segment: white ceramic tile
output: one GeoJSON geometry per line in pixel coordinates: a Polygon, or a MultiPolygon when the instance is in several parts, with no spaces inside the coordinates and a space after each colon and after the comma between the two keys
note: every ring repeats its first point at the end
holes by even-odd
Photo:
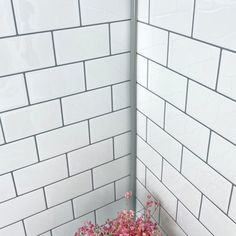
{"type": "Polygon", "coordinates": [[[229,235],[234,235],[236,231],[236,224],[232,221],[222,212],[212,203],[206,198],[204,196],[203,199],[201,210],[200,221],[211,231],[214,236],[229,235]]]}
{"type": "Polygon", "coordinates": [[[168,104],[167,103],[166,110],[166,118],[165,129],[171,134],[178,140],[193,151],[196,154],[204,160],[206,160],[208,144],[209,136],[209,129],[208,129],[182,112],[178,110],[172,106],[168,104]]]}
{"type": "Polygon", "coordinates": [[[35,144],[35,142],[33,138],[30,138],[11,143],[0,147],[0,174],[6,173],[19,168],[32,164],[37,162],[38,160],[35,144]]]}
{"type": "Polygon", "coordinates": [[[30,193],[16,198],[1,204],[0,207],[0,211],[5,213],[4,214],[0,214],[0,227],[3,227],[9,224],[11,224],[29,216],[41,211],[45,209],[46,205],[45,207],[44,197],[42,189],[38,190],[30,193]]]}
{"type": "Polygon", "coordinates": [[[149,0],[138,0],[137,3],[137,16],[138,20],[148,23],[149,7],[149,0]]]}
{"type": "Polygon", "coordinates": [[[203,194],[209,198],[218,206],[224,211],[227,212],[229,197],[230,199],[231,187],[231,183],[229,182],[210,167],[204,162],[197,157],[188,150],[184,149],[183,153],[182,168],[182,174],[202,192],[203,194]]]}
{"type": "Polygon", "coordinates": [[[85,222],[91,221],[93,224],[95,220],[94,218],[94,214],[92,213],[90,213],[75,220],[63,225],[56,228],[52,230],[52,236],[62,236],[69,235],[67,236],[74,235],[74,234],[81,225],[85,222]]]}
{"type": "Polygon", "coordinates": [[[201,193],[176,170],[172,167],[166,162],[164,162],[163,171],[163,182],[178,198],[195,216],[198,216],[200,206],[201,198],[201,193]]]}
{"type": "Polygon", "coordinates": [[[90,133],[92,142],[94,142],[120,134],[126,132],[130,130],[130,109],[126,109],[115,112],[96,118],[90,120],[90,133]]]}
{"type": "Polygon", "coordinates": [[[95,190],[91,192],[81,196],[73,200],[73,203],[75,211],[75,216],[77,217],[85,214],[96,209],[105,205],[113,201],[114,199],[114,185],[112,184],[106,186],[95,190]]]}
{"type": "MultiPolygon", "coordinates": [[[[0,176],[0,191],[1,193],[0,198],[0,202],[7,200],[16,196],[16,195],[14,187],[13,180],[11,174],[8,174],[0,176]]],[[[0,234],[1,236],[1,232],[0,234]]]]}
{"type": "Polygon", "coordinates": [[[137,109],[143,113],[152,120],[160,126],[163,126],[164,112],[164,100],[153,94],[149,91],[142,87],[138,85],[137,88],[137,109]],[[155,108],[155,109],[152,108],[156,107],[155,108]]]}
{"type": "Polygon", "coordinates": [[[14,23],[14,19],[11,5],[11,1],[9,0],[0,0],[0,20],[1,24],[0,31],[0,37],[8,36],[16,34],[15,26],[14,23]]]}
{"type": "Polygon", "coordinates": [[[127,54],[123,54],[95,60],[89,61],[85,63],[86,67],[86,75],[87,87],[88,89],[92,89],[117,83],[125,81],[130,80],[130,74],[129,76],[130,68],[130,57],[128,53],[127,54]]]}
{"type": "Polygon", "coordinates": [[[13,0],[18,30],[19,33],[27,33],[31,32],[44,31],[46,30],[62,28],[78,26],[80,23],[79,19],[78,2],[75,0],[49,0],[51,1],[43,0],[38,1],[36,0],[29,1],[25,0],[13,0]]]}
{"type": "Polygon", "coordinates": [[[26,137],[45,131],[59,127],[62,125],[61,113],[60,108],[60,104],[58,100],[31,106],[25,108],[19,109],[5,113],[1,115],[5,136],[7,141],[11,141],[26,137]]]}
{"type": "Polygon", "coordinates": [[[236,10],[236,1],[213,1],[201,0],[196,2],[195,16],[194,27],[194,32],[193,36],[202,40],[234,50],[236,50],[236,32],[234,29],[234,23],[236,20],[235,10],[236,10]]]}
{"type": "Polygon", "coordinates": [[[68,153],[68,161],[70,173],[72,175],[86,170],[97,166],[112,160],[113,158],[113,152],[112,141],[111,139],[100,142],[80,149],[72,152],[68,153]]]}
{"type": "Polygon", "coordinates": [[[137,157],[159,178],[161,178],[162,161],[162,157],[147,144],[141,138],[137,137],[137,157]]]}
{"type": "Polygon", "coordinates": [[[158,179],[149,171],[147,171],[147,189],[151,192],[154,197],[160,201],[162,207],[163,206],[173,218],[176,214],[177,201],[177,198],[161,183],[159,179],[158,179]]]}
{"type": "Polygon", "coordinates": [[[91,173],[90,171],[83,173],[79,175],[74,176],[58,182],[49,186],[45,187],[45,191],[47,202],[49,207],[56,205],[69,200],[87,192],[91,190],[92,190],[92,186],[91,173]]]}
{"type": "Polygon", "coordinates": [[[126,82],[119,84],[115,85],[112,87],[113,103],[113,109],[116,110],[124,108],[130,106],[130,82],[126,82]]]}
{"type": "Polygon", "coordinates": [[[38,145],[40,159],[42,160],[61,154],[71,151],[80,147],[86,146],[89,142],[88,131],[88,123],[86,122],[83,122],[65,127],[49,132],[42,134],[37,137],[37,141],[38,145]]]}
{"type": "Polygon", "coordinates": [[[130,179],[129,175],[128,177],[126,177],[120,180],[116,181],[115,185],[116,189],[116,199],[119,199],[124,197],[126,192],[131,191],[130,179]]]}
{"type": "Polygon", "coordinates": [[[126,156],[111,162],[98,167],[93,170],[94,186],[96,188],[106,184],[130,174],[130,162],[131,156],[126,156]],[[105,175],[103,174],[106,173],[105,175]]]}
{"type": "Polygon", "coordinates": [[[180,143],[179,143],[160,128],[157,126],[152,122],[148,122],[148,135],[147,140],[150,145],[167,160],[178,169],[180,169],[181,156],[181,152],[182,148],[180,143]]]}
{"type": "Polygon", "coordinates": [[[218,67],[219,57],[220,50],[217,48],[194,40],[181,36],[174,34],[170,34],[169,57],[169,62],[168,64],[170,68],[175,70],[190,78],[211,88],[215,88],[218,67]]]}
{"type": "Polygon", "coordinates": [[[51,33],[43,33],[41,34],[35,34],[15,37],[0,39],[0,54],[2,55],[0,59],[0,75],[5,75],[20,72],[32,70],[54,65],[55,64],[53,54],[53,50],[51,37],[51,33]]]}
{"type": "Polygon", "coordinates": [[[14,178],[18,194],[22,194],[33,190],[49,184],[55,182],[59,180],[67,177],[68,175],[66,164],[66,156],[64,155],[59,157],[48,160],[22,169],[15,172],[14,173],[14,178]]]}
{"type": "Polygon", "coordinates": [[[24,221],[27,235],[30,235],[35,236],[47,231],[53,228],[69,221],[73,219],[72,209],[71,202],[67,202],[65,203],[60,205],[42,212],[33,216],[29,218],[24,221]]]}
{"type": "Polygon", "coordinates": [[[84,60],[103,56],[108,55],[109,51],[108,32],[108,25],[99,25],[97,26],[85,27],[65,30],[59,31],[54,32],[54,38],[57,60],[59,64],[61,64],[76,61],[80,61],[84,60]]]}
{"type": "Polygon", "coordinates": [[[186,235],[182,230],[176,223],[167,213],[163,208],[161,208],[160,215],[160,225],[162,228],[168,234],[166,235],[182,236],[186,236],[186,235]]]}
{"type": "Polygon", "coordinates": [[[229,211],[229,215],[235,222],[236,220],[236,188],[234,185],[231,201],[229,211]]]}
{"type": "Polygon", "coordinates": [[[236,143],[236,103],[222,96],[195,83],[191,82],[189,84],[188,98],[187,113],[199,120],[203,123],[211,128],[215,131],[222,135],[226,138],[235,143],[236,143]]]}
{"type": "Polygon", "coordinates": [[[11,225],[0,230],[0,236],[7,236],[12,235],[25,236],[25,234],[22,222],[18,222],[18,223],[11,225]]]}
{"type": "Polygon", "coordinates": [[[197,218],[196,218],[180,203],[178,203],[178,209],[177,222],[184,231],[190,236],[200,236],[198,235],[205,236],[212,236],[212,234],[199,222],[197,218]]]}
{"type": "Polygon", "coordinates": [[[131,134],[129,131],[128,133],[122,134],[118,136],[114,137],[114,152],[115,158],[119,158],[120,157],[131,153],[131,134]]]}
{"type": "Polygon", "coordinates": [[[81,63],[76,63],[74,64],[52,68],[31,72],[26,74],[27,84],[30,99],[31,103],[34,103],[48,100],[80,92],[85,90],[83,64],[81,63]]]}
{"type": "Polygon", "coordinates": [[[137,116],[137,134],[142,137],[142,138],[146,140],[146,126],[147,126],[146,122],[146,118],[143,114],[138,111],[136,112],[137,116]]]}
{"type": "Polygon", "coordinates": [[[120,199],[122,200],[117,201],[106,206],[97,210],[96,213],[96,217],[98,225],[99,224],[103,224],[109,217],[109,219],[113,219],[116,218],[117,214],[125,208],[125,203],[124,199],[120,199]]]}
{"type": "Polygon", "coordinates": [[[236,54],[227,51],[223,51],[222,53],[221,64],[220,68],[218,84],[217,91],[218,91],[234,99],[236,99],[236,79],[235,81],[236,74],[236,70],[235,66],[236,62],[236,54]]]}
{"type": "Polygon", "coordinates": [[[186,97],[187,80],[186,78],[175,73],[157,64],[150,61],[149,64],[149,71],[148,88],[163,98],[179,108],[183,110],[184,110],[186,97]]]}
{"type": "Polygon", "coordinates": [[[130,18],[130,2],[126,0],[100,0],[99,2],[95,0],[81,0],[80,2],[82,18],[82,24],[84,25],[98,23],[128,19],[130,18]]]}
{"type": "Polygon", "coordinates": [[[150,17],[150,23],[157,26],[177,32],[182,34],[191,35],[192,23],[194,0],[168,0],[164,1],[158,0],[151,0],[150,17]]]}
{"type": "Polygon", "coordinates": [[[113,54],[118,53],[125,52],[130,50],[130,21],[125,21],[121,22],[118,22],[110,24],[111,36],[111,53],[113,54]]]}
{"type": "Polygon", "coordinates": [[[235,159],[236,153],[236,146],[230,143],[224,139],[214,133],[212,133],[211,137],[209,153],[208,162],[210,165],[224,176],[235,184],[236,184],[236,173],[235,169],[236,163],[236,157],[235,159]]]}
{"type": "Polygon", "coordinates": [[[13,75],[15,76],[10,76],[1,78],[0,83],[0,112],[16,108],[27,105],[28,103],[26,90],[23,75],[13,75]]]}
{"type": "Polygon", "coordinates": [[[95,117],[106,113],[111,112],[111,89],[109,88],[103,88],[101,89],[95,90],[67,97],[62,99],[62,103],[63,115],[65,124],[68,124],[88,119],[89,118],[95,117]]]}
{"type": "Polygon", "coordinates": [[[147,67],[148,63],[147,59],[138,55],[137,54],[136,61],[137,59],[136,63],[137,63],[136,69],[137,82],[145,87],[147,87],[147,77],[148,69],[147,67]]]}
{"type": "Polygon", "coordinates": [[[155,61],[164,65],[166,64],[167,52],[168,32],[151,26],[150,26],[140,23],[138,23],[137,27],[137,52],[155,61]]]}

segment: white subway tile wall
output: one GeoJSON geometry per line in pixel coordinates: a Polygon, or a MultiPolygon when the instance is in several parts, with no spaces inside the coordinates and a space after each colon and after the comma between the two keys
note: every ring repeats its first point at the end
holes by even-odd
{"type": "Polygon", "coordinates": [[[236,236],[236,72],[236,33],[235,29],[236,9],[236,3],[231,1],[185,0],[137,0],[137,73],[136,78],[138,86],[137,93],[137,188],[138,208],[145,195],[149,192],[161,201],[160,214],[158,223],[168,236],[213,236],[228,235],[236,236]]]}
{"type": "Polygon", "coordinates": [[[103,221],[103,216],[111,217],[114,213],[103,206],[119,201],[118,205],[112,205],[115,212],[121,208],[120,201],[126,191],[130,190],[130,113],[129,109],[130,105],[129,91],[130,87],[130,0],[49,0],[0,0],[0,140],[0,236],[18,235],[23,236],[73,236],[77,228],[85,221],[90,220],[94,222],[103,221]],[[98,207],[104,209],[97,212],[98,207]]]}

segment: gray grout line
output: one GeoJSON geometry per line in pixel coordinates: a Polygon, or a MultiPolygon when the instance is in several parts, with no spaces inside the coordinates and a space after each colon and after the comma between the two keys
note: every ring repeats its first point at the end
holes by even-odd
{"type": "Polygon", "coordinates": [[[96,225],[97,223],[97,221],[96,210],[93,211],[94,215],[94,219],[96,225]]]}
{"type": "Polygon", "coordinates": [[[194,27],[195,17],[196,4],[196,0],[194,0],[193,9],[192,21],[191,32],[191,37],[193,38],[194,27]]]}
{"type": "Polygon", "coordinates": [[[114,201],[117,201],[116,192],[116,181],[114,181],[114,201]]]}
{"type": "Polygon", "coordinates": [[[147,0],[148,2],[148,24],[150,24],[151,20],[151,0],[147,0]]]}
{"type": "Polygon", "coordinates": [[[64,120],[63,109],[62,104],[62,100],[60,97],[59,101],[60,103],[60,107],[61,115],[60,113],[61,117],[62,125],[64,128],[65,123],[64,120]]]}
{"type": "Polygon", "coordinates": [[[80,26],[84,25],[82,23],[82,16],[81,5],[80,0],[78,0],[78,8],[79,16],[80,26]]]}
{"type": "Polygon", "coordinates": [[[200,220],[201,212],[203,199],[203,193],[201,193],[201,198],[200,202],[199,213],[197,219],[200,220]]]}
{"type": "Polygon", "coordinates": [[[0,147],[4,145],[6,145],[7,142],[6,141],[5,133],[3,127],[3,125],[1,117],[0,118],[0,130],[2,131],[2,135],[4,143],[0,145],[0,147]]]}
{"type": "Polygon", "coordinates": [[[16,36],[18,35],[18,29],[16,19],[15,11],[14,7],[13,0],[10,0],[11,4],[12,11],[14,22],[16,33],[17,34],[13,36],[16,36]]]}
{"type": "Polygon", "coordinates": [[[67,170],[68,178],[71,177],[70,174],[69,162],[68,157],[68,153],[66,153],[65,156],[66,156],[66,160],[67,170]]]}
{"type": "Polygon", "coordinates": [[[209,138],[208,143],[207,152],[206,163],[208,163],[209,155],[210,147],[211,139],[212,131],[210,130],[209,134],[209,138]]]}
{"type": "Polygon", "coordinates": [[[9,74],[0,75],[0,79],[4,77],[6,77],[20,74],[24,73],[28,73],[35,72],[47,69],[49,69],[62,66],[72,65],[74,64],[86,62],[98,60],[121,55],[125,54],[129,54],[130,52],[131,51],[127,51],[123,52],[117,53],[111,55],[107,54],[109,55],[100,56],[95,58],[90,58],[82,60],[73,61],[65,63],[64,63],[57,65],[53,65],[37,68],[29,70],[21,71],[9,74]]]}
{"type": "Polygon", "coordinates": [[[84,76],[84,81],[85,91],[87,91],[87,80],[86,71],[86,67],[85,62],[83,62],[83,66],[84,76]]]}
{"type": "Polygon", "coordinates": [[[167,51],[166,56],[167,54],[166,61],[166,67],[168,67],[169,63],[169,54],[170,40],[170,32],[168,32],[168,36],[167,45],[167,51]]]}
{"type": "Polygon", "coordinates": [[[91,138],[91,134],[90,123],[90,119],[88,119],[88,131],[89,145],[93,144],[92,143],[91,138]]]}
{"type": "Polygon", "coordinates": [[[56,52],[55,45],[53,32],[51,32],[52,44],[53,48],[52,46],[53,50],[53,52],[55,64],[55,65],[59,64],[57,63],[56,52]]]}
{"type": "Polygon", "coordinates": [[[42,187],[44,198],[45,203],[46,207],[47,210],[49,208],[48,205],[45,191],[45,187],[42,187]]]}
{"type": "Polygon", "coordinates": [[[25,236],[27,236],[27,233],[25,225],[24,220],[21,220],[22,223],[25,236]]]}
{"type": "Polygon", "coordinates": [[[183,159],[183,154],[184,148],[183,144],[181,150],[181,154],[180,167],[180,171],[178,172],[182,173],[183,159]]]}
{"type": "Polygon", "coordinates": [[[228,206],[227,209],[227,215],[229,215],[230,206],[231,204],[233,192],[234,186],[232,183],[231,190],[229,200],[228,206]]]}
{"type": "Polygon", "coordinates": [[[30,100],[30,98],[28,88],[26,77],[25,73],[23,73],[24,82],[25,86],[26,93],[28,104],[29,105],[31,105],[30,100]]]}
{"type": "Polygon", "coordinates": [[[179,204],[179,200],[177,198],[176,210],[175,221],[177,224],[178,212],[179,204]]]}
{"type": "MultiPolygon", "coordinates": [[[[14,188],[16,195],[17,198],[19,196],[18,193],[16,185],[15,180],[13,173],[13,171],[11,171],[11,175],[14,188]]],[[[9,201],[7,200],[3,202],[9,201]]],[[[13,199],[14,199],[14,198],[13,197],[13,199]]]]}
{"type": "Polygon", "coordinates": [[[114,101],[113,97],[114,99],[113,94],[113,87],[111,84],[110,88],[111,86],[111,110],[113,113],[114,109],[114,102],[113,99],[114,101]]]}
{"type": "Polygon", "coordinates": [[[93,169],[91,169],[91,177],[92,191],[96,190],[95,189],[94,186],[94,178],[93,169]]]}
{"type": "Polygon", "coordinates": [[[164,103],[164,111],[163,124],[163,129],[165,129],[166,117],[166,104],[167,104],[165,100],[164,103]]]}
{"type": "Polygon", "coordinates": [[[113,156],[113,160],[115,160],[115,141],[113,136],[112,139],[112,147],[113,151],[112,149],[113,156]]]}
{"type": "Polygon", "coordinates": [[[111,44],[111,25],[109,22],[108,26],[109,40],[109,54],[112,55],[111,44]]]}
{"type": "Polygon", "coordinates": [[[147,75],[147,81],[146,79],[147,83],[147,88],[149,88],[149,60],[147,58],[147,73],[146,77],[147,75]]]}
{"type": "Polygon", "coordinates": [[[187,79],[186,91],[185,100],[185,104],[184,113],[187,113],[187,107],[188,97],[189,83],[189,79],[187,79]]]}
{"type": "Polygon", "coordinates": [[[216,80],[215,91],[217,91],[218,87],[219,78],[220,72],[221,63],[222,55],[222,50],[221,48],[220,52],[218,65],[217,72],[217,76],[216,80]]]}
{"type": "Polygon", "coordinates": [[[145,135],[145,139],[147,142],[148,132],[148,118],[146,116],[146,126],[145,135]]]}
{"type": "MultiPolygon", "coordinates": [[[[35,147],[37,155],[38,161],[39,163],[40,161],[40,157],[37,143],[37,139],[35,135],[33,137],[34,139],[35,147]]],[[[34,163],[30,165],[29,166],[36,164],[38,163],[34,163]]],[[[20,167],[19,169],[21,169],[20,167]]],[[[16,171],[15,169],[14,171],[16,171]]],[[[23,168],[24,168],[24,167],[23,166],[23,168]]]]}

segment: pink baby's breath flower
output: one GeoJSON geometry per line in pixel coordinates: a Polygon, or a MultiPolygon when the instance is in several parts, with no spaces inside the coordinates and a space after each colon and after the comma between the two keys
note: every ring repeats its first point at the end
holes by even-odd
{"type": "Polygon", "coordinates": [[[132,192],[130,191],[131,192],[127,192],[125,193],[125,197],[128,201],[132,196],[132,192]]]}

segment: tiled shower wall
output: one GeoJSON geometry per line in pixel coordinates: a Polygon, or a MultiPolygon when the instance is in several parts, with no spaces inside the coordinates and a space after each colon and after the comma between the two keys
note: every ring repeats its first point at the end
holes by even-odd
{"type": "Polygon", "coordinates": [[[163,230],[170,236],[209,236],[236,235],[236,90],[236,35],[235,31],[236,13],[236,1],[210,0],[138,0],[138,29],[137,50],[137,125],[137,195],[139,202],[143,201],[144,196],[148,191],[161,200],[162,205],[158,217],[159,222],[163,230]]]}
{"type": "Polygon", "coordinates": [[[89,219],[98,223],[111,216],[123,205],[123,193],[129,189],[130,119],[129,87],[130,73],[129,59],[130,55],[130,1],[126,0],[19,0],[0,0],[0,236],[16,235],[21,236],[59,236],[72,235],[81,222],[89,219]]]}

